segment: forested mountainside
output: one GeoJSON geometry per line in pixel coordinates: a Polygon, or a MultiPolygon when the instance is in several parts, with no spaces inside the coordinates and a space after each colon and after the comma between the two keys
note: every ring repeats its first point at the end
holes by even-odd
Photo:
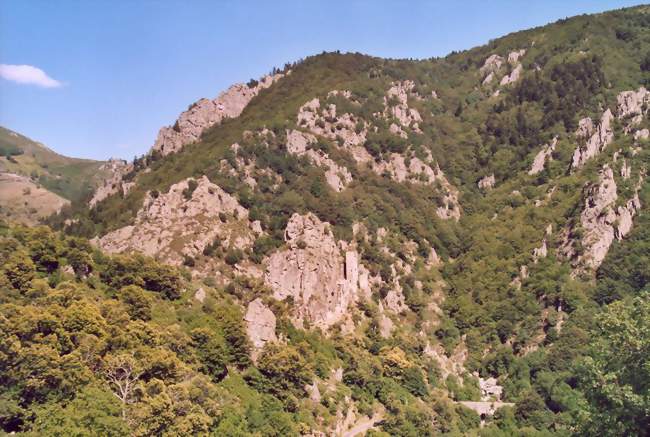
{"type": "Polygon", "coordinates": [[[214,99],[203,99],[189,106],[172,126],[162,128],[149,153],[118,169],[89,202],[75,202],[47,221],[55,230],[7,225],[2,231],[3,270],[0,422],[4,430],[44,435],[358,435],[647,435],[650,428],[649,211],[650,189],[646,176],[649,160],[650,7],[639,7],[570,19],[503,37],[478,48],[430,60],[387,60],[356,54],[325,53],[272,71],[269,76],[232,87],[214,99]]]}
{"type": "Polygon", "coordinates": [[[126,162],[116,161],[105,162],[67,157],[56,153],[44,145],[3,127],[0,127],[0,217],[9,220],[29,223],[33,223],[56,212],[72,201],[79,202],[86,201],[99,186],[112,174],[114,169],[126,164],[126,162]]]}

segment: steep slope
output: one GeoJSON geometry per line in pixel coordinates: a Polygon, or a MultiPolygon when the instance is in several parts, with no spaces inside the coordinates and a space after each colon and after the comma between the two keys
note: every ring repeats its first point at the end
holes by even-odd
{"type": "Polygon", "coordinates": [[[24,136],[0,126],[0,172],[2,176],[1,186],[2,196],[0,202],[5,218],[32,223],[57,211],[72,201],[79,201],[90,195],[111,173],[103,162],[65,157],[54,152],[42,144],[35,142],[24,136]]]}
{"type": "MultiPolygon", "coordinates": [[[[478,433],[479,417],[461,406],[469,407],[490,421],[486,433],[553,432],[560,435],[593,431],[609,406],[613,423],[603,424],[613,434],[643,434],[645,372],[638,381],[624,372],[612,388],[621,392],[606,402],[593,387],[605,365],[618,372],[622,365],[598,348],[601,343],[623,348],[613,336],[616,316],[645,324],[643,317],[630,313],[630,301],[647,288],[647,276],[638,259],[646,240],[636,221],[646,220],[650,197],[646,173],[650,158],[647,84],[650,80],[650,9],[641,7],[590,16],[582,16],[506,36],[487,45],[436,60],[387,60],[356,54],[325,53],[272,72],[273,78],[236,86],[216,100],[202,100],[182,114],[175,128],[164,128],[149,154],[136,160],[89,209],[81,204],[50,222],[67,232],[84,235],[105,251],[119,253],[142,252],[188,270],[188,275],[202,284],[196,298],[206,302],[206,294],[226,296],[240,306],[253,347],[254,369],[265,369],[262,385],[253,371],[245,375],[247,388],[269,393],[283,402],[283,411],[315,413],[326,406],[330,413],[325,423],[315,424],[297,414],[291,419],[305,425],[304,432],[342,432],[381,416],[380,429],[390,434],[478,433]],[[223,96],[235,93],[236,111],[222,115],[223,96]],[[634,281],[616,269],[614,258],[623,260],[634,281]],[[297,386],[277,380],[291,370],[297,386]],[[298,356],[308,357],[304,368],[291,368],[298,356]]],[[[239,415],[243,427],[254,427],[255,419],[239,415]]]]}

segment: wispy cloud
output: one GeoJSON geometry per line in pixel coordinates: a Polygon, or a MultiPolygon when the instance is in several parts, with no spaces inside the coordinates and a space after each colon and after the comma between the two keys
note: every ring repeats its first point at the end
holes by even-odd
{"type": "Polygon", "coordinates": [[[62,87],[62,83],[50,77],[42,70],[36,67],[28,65],[18,65],[0,64],[0,77],[6,80],[22,84],[28,84],[46,88],[51,88],[62,87]]]}

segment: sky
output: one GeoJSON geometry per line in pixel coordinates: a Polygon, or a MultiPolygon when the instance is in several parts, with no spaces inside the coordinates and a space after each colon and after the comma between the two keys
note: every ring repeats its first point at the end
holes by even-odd
{"type": "Polygon", "coordinates": [[[376,56],[396,58],[429,58],[480,45],[511,32],[541,25],[566,17],[636,5],[640,1],[590,0],[407,1],[403,0],[220,0],[92,0],[0,0],[0,124],[40,142],[65,155],[96,159],[115,157],[129,159],[147,152],[152,145],[161,126],[172,124],[180,112],[201,97],[213,98],[232,84],[263,76],[274,67],[325,51],[360,52],[376,56]]]}

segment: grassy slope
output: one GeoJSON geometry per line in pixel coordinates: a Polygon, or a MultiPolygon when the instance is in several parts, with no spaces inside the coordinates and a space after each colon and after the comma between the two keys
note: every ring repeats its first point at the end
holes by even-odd
{"type": "Polygon", "coordinates": [[[4,156],[0,158],[0,170],[30,177],[54,193],[72,201],[82,201],[101,179],[103,175],[98,171],[103,162],[91,160],[72,158],[60,155],[40,143],[35,142],[24,136],[0,126],[0,150],[21,150],[22,154],[12,156],[16,163],[9,160],[4,156]]]}

